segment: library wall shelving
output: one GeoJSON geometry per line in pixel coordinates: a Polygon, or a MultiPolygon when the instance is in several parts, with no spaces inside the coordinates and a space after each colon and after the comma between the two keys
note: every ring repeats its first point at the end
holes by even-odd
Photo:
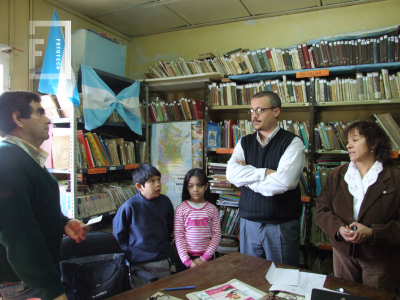
{"type": "MultiPolygon", "coordinates": [[[[109,163],[104,165],[95,164],[91,166],[82,164],[79,142],[79,131],[84,137],[88,132],[84,127],[84,121],[82,108],[77,108],[71,104],[69,108],[68,118],[52,118],[53,130],[62,129],[69,135],[68,149],[62,149],[64,154],[69,156],[69,166],[48,169],[60,182],[60,202],[63,213],[70,218],[80,219],[84,222],[99,216],[111,216],[115,214],[118,207],[137,192],[131,183],[130,170],[137,167],[136,162],[140,162],[140,155],[135,148],[135,157],[123,163],[121,158],[119,166],[109,159],[109,163]],[[126,180],[122,185],[115,182],[126,180]],[[106,187],[110,187],[108,193],[106,187]]],[[[98,134],[112,139],[116,137],[135,142],[144,141],[143,137],[133,132],[125,122],[106,121],[103,125],[89,132],[98,134]]],[[[94,69],[98,76],[117,94],[123,89],[134,83],[135,81],[103,71],[94,69]]],[[[74,73],[77,80],[79,91],[81,86],[80,64],[73,64],[74,73]]],[[[88,148],[86,153],[91,152],[92,157],[96,156],[88,148]]],[[[146,126],[142,124],[142,129],[146,131],[146,126]]]]}
{"type": "MultiPolygon", "coordinates": [[[[151,138],[153,133],[151,127],[160,124],[171,124],[185,122],[194,122],[199,121],[203,122],[204,105],[197,108],[200,114],[196,115],[196,107],[189,108],[185,111],[182,103],[182,112],[177,108],[173,108],[174,103],[180,105],[179,102],[185,99],[205,103],[208,95],[208,84],[211,82],[219,82],[222,76],[218,73],[209,73],[207,74],[198,74],[194,75],[151,79],[145,79],[142,81],[145,85],[146,97],[146,111],[147,121],[146,140],[148,144],[148,154],[149,162],[158,167],[162,175],[168,175],[166,169],[159,166],[157,162],[152,159],[151,149],[156,146],[151,143],[151,138]],[[168,107],[162,112],[162,106],[168,107]],[[188,110],[191,111],[190,116],[187,115],[188,110]],[[155,109],[157,104],[160,110],[155,109]],[[157,114],[164,115],[158,117],[157,114]],[[169,104],[172,107],[168,108],[169,104]]],[[[169,190],[167,193],[176,208],[181,200],[181,195],[169,190]]],[[[192,160],[192,167],[204,166],[202,147],[200,149],[201,165],[196,164],[192,160]]],[[[170,174],[184,176],[187,170],[179,174],[169,170],[170,174]]],[[[175,143],[172,137],[167,143],[175,143]]],[[[203,137],[204,130],[203,124],[201,129],[203,137]]],[[[202,144],[204,143],[204,137],[202,138],[202,144]]],[[[159,149],[156,151],[163,151],[159,149]]]]}
{"type": "MultiPolygon", "coordinates": [[[[306,174],[309,179],[308,185],[303,194],[302,200],[305,204],[305,211],[306,225],[302,239],[302,243],[306,248],[312,246],[324,250],[331,250],[332,248],[327,237],[323,233],[319,234],[313,218],[313,211],[315,210],[316,184],[314,173],[320,160],[334,158],[338,160],[349,161],[348,154],[346,148],[331,150],[324,149],[319,144],[314,135],[314,127],[321,123],[328,123],[338,121],[344,124],[358,120],[368,120],[375,114],[385,114],[389,112],[396,123],[400,124],[400,99],[359,100],[334,102],[318,102],[314,97],[303,103],[285,103],[283,98],[279,121],[290,120],[294,122],[309,122],[310,129],[306,154],[306,174]]],[[[388,63],[382,63],[308,69],[228,76],[235,85],[243,85],[265,81],[272,81],[278,79],[286,81],[291,81],[297,78],[312,80],[319,71],[325,71],[327,78],[338,78],[351,77],[355,79],[357,74],[375,72],[381,74],[381,70],[386,70],[390,73],[400,72],[400,62],[392,62],[388,63]]],[[[205,126],[210,121],[218,123],[228,119],[241,120],[251,120],[247,112],[251,105],[215,105],[215,103],[209,102],[206,108],[205,126]]],[[[209,148],[205,147],[205,157],[218,157],[215,161],[219,163],[227,161],[233,152],[233,147],[217,147],[209,148]]],[[[398,157],[398,148],[391,152],[394,158],[398,157]]],[[[209,101],[214,97],[210,94],[209,99],[209,101]]],[[[213,93],[210,86],[210,93],[213,93]]]]}

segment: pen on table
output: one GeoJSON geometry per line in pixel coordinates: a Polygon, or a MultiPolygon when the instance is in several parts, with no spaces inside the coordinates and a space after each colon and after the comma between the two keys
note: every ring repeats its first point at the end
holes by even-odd
{"type": "Polygon", "coordinates": [[[168,288],[162,289],[163,291],[176,290],[189,289],[193,289],[196,287],[194,286],[188,286],[184,287],[180,287],[168,288]]]}

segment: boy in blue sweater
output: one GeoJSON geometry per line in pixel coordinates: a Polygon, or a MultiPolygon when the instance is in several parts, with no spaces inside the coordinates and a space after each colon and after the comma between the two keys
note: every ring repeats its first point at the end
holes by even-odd
{"type": "MultiPolygon", "coordinates": [[[[137,266],[156,275],[160,279],[170,275],[170,263],[169,259],[171,248],[170,237],[173,231],[174,217],[174,211],[173,206],[170,200],[167,196],[161,194],[161,174],[156,168],[148,164],[140,164],[139,167],[133,170],[132,177],[134,183],[139,193],[124,203],[118,210],[113,220],[113,233],[120,245],[124,249],[127,258],[132,266],[137,266]]],[[[131,286],[135,288],[148,283],[136,277],[131,279],[131,286]]]]}

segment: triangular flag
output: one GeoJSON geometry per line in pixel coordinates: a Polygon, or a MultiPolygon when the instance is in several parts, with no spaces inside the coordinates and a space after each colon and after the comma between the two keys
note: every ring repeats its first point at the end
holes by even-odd
{"type": "Polygon", "coordinates": [[[65,44],[64,39],[59,20],[55,9],[54,11],[45,53],[38,90],[43,93],[56,95],[60,102],[68,98],[75,106],[79,106],[80,101],[75,78],[72,69],[71,64],[66,65],[65,44]],[[67,70],[71,71],[68,79],[67,72],[67,70]]]}

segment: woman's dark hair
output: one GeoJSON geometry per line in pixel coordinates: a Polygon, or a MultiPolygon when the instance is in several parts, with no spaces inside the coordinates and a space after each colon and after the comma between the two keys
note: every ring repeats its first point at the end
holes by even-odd
{"type": "Polygon", "coordinates": [[[384,165],[392,165],[393,163],[390,150],[392,149],[391,144],[389,138],[385,132],[377,123],[370,121],[359,121],[355,122],[345,129],[344,135],[347,136],[356,129],[358,130],[359,134],[365,137],[368,148],[375,149],[375,156],[376,160],[380,161],[384,165]]]}
{"type": "Polygon", "coordinates": [[[16,111],[20,112],[20,117],[26,119],[30,119],[33,110],[30,104],[31,102],[35,102],[40,103],[41,99],[39,95],[31,92],[21,91],[4,91],[0,96],[0,135],[4,136],[8,134],[15,129],[17,125],[15,123],[12,117],[12,113],[16,111]]]}
{"type": "MultiPolygon", "coordinates": [[[[186,173],[183,185],[182,196],[182,202],[191,198],[189,192],[188,187],[188,183],[190,179],[192,176],[196,176],[199,180],[201,186],[208,184],[208,179],[206,174],[204,170],[199,168],[195,168],[190,170],[186,173]]],[[[211,199],[211,194],[209,185],[208,185],[204,195],[205,200],[207,200],[211,199]]]]}

